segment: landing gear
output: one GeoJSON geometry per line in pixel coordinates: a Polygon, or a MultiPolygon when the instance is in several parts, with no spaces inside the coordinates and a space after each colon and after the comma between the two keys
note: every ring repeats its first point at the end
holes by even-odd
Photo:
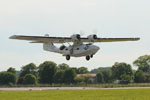
{"type": "Polygon", "coordinates": [[[90,56],[86,56],[86,60],[89,61],[90,60],[90,56]]]}
{"type": "Polygon", "coordinates": [[[66,60],[70,60],[70,55],[67,55],[66,58],[66,60]]]}
{"type": "Polygon", "coordinates": [[[92,59],[93,57],[93,55],[88,55],[90,56],[86,56],[86,60],[89,61],[91,57],[92,59]]]}

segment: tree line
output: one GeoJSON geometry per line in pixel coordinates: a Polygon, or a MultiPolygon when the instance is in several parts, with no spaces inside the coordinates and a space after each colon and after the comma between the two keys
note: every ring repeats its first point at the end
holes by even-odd
{"type": "Polygon", "coordinates": [[[150,82],[150,55],[143,55],[145,56],[141,56],[134,61],[133,64],[133,65],[137,67],[137,70],[134,70],[131,65],[124,62],[118,63],[120,62],[116,62],[112,67],[101,67],[97,69],[94,69],[90,71],[85,67],[75,68],[77,67],[71,67],[65,63],[57,65],[55,62],[50,61],[46,61],[41,64],[38,66],[37,66],[33,63],[28,64],[22,67],[20,71],[16,71],[15,68],[10,67],[7,71],[3,72],[0,72],[0,85],[16,85],[14,84],[21,85],[27,85],[46,84],[54,84],[52,83],[59,84],[90,84],[95,83],[93,84],[102,83],[121,83],[125,84],[130,83],[146,83],[150,82]],[[80,74],[86,74],[88,75],[78,77],[76,77],[80,74]],[[95,77],[94,78],[89,75],[93,73],[95,74],[95,77]]]}

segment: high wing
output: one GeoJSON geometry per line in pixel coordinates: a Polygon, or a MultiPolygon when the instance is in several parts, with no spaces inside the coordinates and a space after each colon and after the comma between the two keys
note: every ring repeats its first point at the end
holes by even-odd
{"type": "MultiPolygon", "coordinates": [[[[137,41],[141,39],[139,38],[98,38],[93,41],[94,42],[117,42],[130,41],[137,41]]],[[[82,40],[85,42],[91,42],[86,38],[82,40]]]]}
{"type": "MultiPolygon", "coordinates": [[[[58,43],[73,42],[75,42],[71,39],[73,38],[67,37],[55,37],[41,36],[28,36],[18,35],[14,35],[9,38],[11,39],[26,40],[31,41],[31,43],[48,43],[49,42],[58,43]]],[[[98,38],[92,41],[91,41],[87,38],[81,38],[80,40],[83,42],[114,42],[129,41],[136,41],[141,39],[139,38],[98,38]]]]}
{"type": "Polygon", "coordinates": [[[49,43],[47,42],[59,43],[72,42],[72,39],[67,37],[56,37],[42,36],[28,36],[18,35],[14,35],[10,37],[10,39],[14,39],[23,40],[31,41],[31,43],[49,43]]]}

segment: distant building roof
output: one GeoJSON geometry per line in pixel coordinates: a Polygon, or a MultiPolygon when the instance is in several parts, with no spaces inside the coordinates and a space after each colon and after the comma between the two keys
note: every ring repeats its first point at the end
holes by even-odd
{"type": "Polygon", "coordinates": [[[77,77],[90,77],[95,78],[96,76],[96,74],[77,74],[77,77]]]}

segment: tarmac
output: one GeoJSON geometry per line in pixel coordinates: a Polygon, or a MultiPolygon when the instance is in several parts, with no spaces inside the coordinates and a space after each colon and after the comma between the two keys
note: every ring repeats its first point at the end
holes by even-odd
{"type": "Polygon", "coordinates": [[[0,88],[0,91],[29,91],[36,90],[40,91],[45,90],[111,90],[115,89],[113,90],[122,89],[150,89],[150,87],[127,87],[113,88],[106,88],[92,87],[18,87],[20,88],[16,87],[18,88],[14,87],[16,88],[13,87],[11,88],[0,88]]]}

